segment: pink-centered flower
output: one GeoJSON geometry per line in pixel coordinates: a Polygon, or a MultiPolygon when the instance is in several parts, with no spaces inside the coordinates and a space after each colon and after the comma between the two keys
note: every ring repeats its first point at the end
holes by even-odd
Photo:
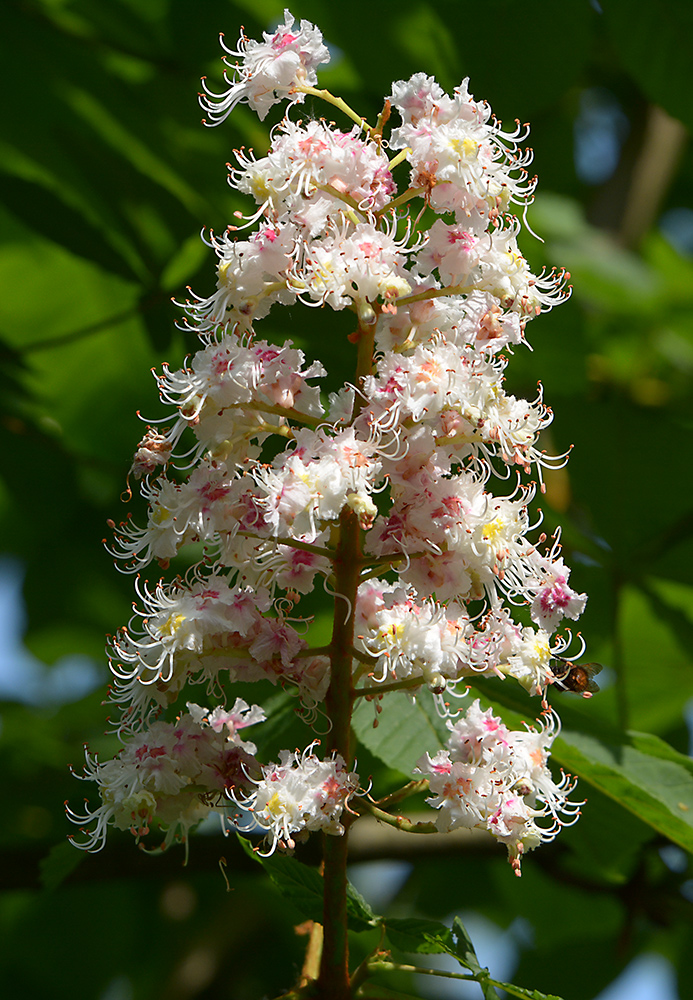
{"type": "Polygon", "coordinates": [[[572,824],[579,816],[581,803],[570,801],[568,797],[575,787],[575,780],[564,774],[556,783],[547,766],[551,744],[559,731],[556,713],[546,712],[538,729],[511,730],[489,709],[482,711],[477,699],[456,723],[447,723],[451,733],[446,750],[442,750],[432,757],[427,753],[420,759],[415,772],[428,778],[431,795],[427,802],[438,811],[436,824],[441,831],[449,831],[460,827],[485,829],[508,848],[509,859],[516,874],[520,876],[522,856],[543,842],[551,841],[563,826],[572,824]]]}
{"type": "Polygon", "coordinates": [[[256,788],[250,796],[238,797],[239,804],[251,811],[253,824],[267,831],[268,853],[272,853],[278,844],[293,848],[297,835],[301,840],[308,832],[319,831],[338,836],[344,832],[340,817],[349,799],[358,789],[359,782],[357,773],[347,771],[343,760],[338,754],[323,762],[314,754],[314,742],[302,754],[282,751],[279,764],[263,766],[263,779],[253,782],[256,788]]]}
{"type": "Polygon", "coordinates": [[[225,70],[224,78],[229,87],[219,95],[207,87],[206,79],[202,81],[205,93],[200,96],[200,102],[212,125],[222,123],[240,102],[248,103],[263,121],[272,105],[286,99],[291,102],[302,101],[305,96],[294,89],[303,84],[311,86],[317,82],[315,67],[330,60],[329,51],[323,42],[321,32],[308,21],[302,20],[298,28],[294,28],[294,17],[285,9],[283,23],[272,33],[263,33],[263,42],[247,38],[242,32],[236,49],[227,48],[221,35],[220,40],[225,53],[222,60],[231,71],[230,78],[225,70]],[[231,63],[228,57],[236,57],[240,62],[231,63]]]}

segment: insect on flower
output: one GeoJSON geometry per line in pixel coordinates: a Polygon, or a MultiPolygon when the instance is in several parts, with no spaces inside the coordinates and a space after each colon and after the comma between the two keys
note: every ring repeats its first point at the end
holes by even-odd
{"type": "Polygon", "coordinates": [[[551,661],[551,669],[554,675],[554,684],[559,690],[572,692],[581,694],[585,697],[590,697],[600,690],[598,685],[593,679],[594,675],[600,672],[603,668],[602,664],[598,663],[575,664],[561,657],[554,657],[551,661]]]}

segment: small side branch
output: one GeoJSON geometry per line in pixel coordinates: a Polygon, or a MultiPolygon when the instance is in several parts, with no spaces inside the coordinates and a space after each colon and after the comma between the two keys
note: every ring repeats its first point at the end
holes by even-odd
{"type": "Polygon", "coordinates": [[[436,834],[440,832],[434,822],[419,822],[415,823],[403,816],[393,816],[366,798],[353,802],[353,808],[360,813],[369,813],[381,822],[407,833],[424,834],[436,834]]]}
{"type": "Polygon", "coordinates": [[[294,88],[298,92],[317,97],[332,105],[340,110],[355,122],[368,133],[370,138],[378,139],[379,135],[378,130],[369,124],[366,120],[355,111],[341,98],[334,95],[329,91],[325,89],[321,89],[306,85],[299,85],[294,88]]]}

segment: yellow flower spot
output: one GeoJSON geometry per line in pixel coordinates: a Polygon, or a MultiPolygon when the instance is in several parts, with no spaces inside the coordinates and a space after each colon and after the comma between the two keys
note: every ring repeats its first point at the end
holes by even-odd
{"type": "Polygon", "coordinates": [[[171,516],[170,510],[161,504],[157,504],[152,507],[149,520],[151,525],[158,527],[165,523],[171,516]]]}
{"type": "Polygon", "coordinates": [[[251,193],[258,203],[263,203],[274,193],[270,188],[266,179],[260,175],[255,175],[257,176],[251,177],[249,186],[251,193]]]}
{"type": "Polygon", "coordinates": [[[171,615],[160,629],[161,636],[173,636],[175,633],[186,619],[186,615],[181,614],[171,615]]]}
{"type": "Polygon", "coordinates": [[[285,811],[284,806],[278,792],[275,792],[273,796],[269,799],[265,808],[269,814],[275,817],[282,815],[285,811]]]}
{"type": "Polygon", "coordinates": [[[514,252],[506,252],[505,256],[508,260],[510,268],[517,270],[521,269],[525,262],[525,261],[521,254],[514,252]]]}
{"type": "Polygon", "coordinates": [[[218,274],[219,281],[225,284],[230,284],[230,282],[227,278],[227,274],[231,261],[226,261],[219,264],[217,272],[218,274]]]}
{"type": "Polygon", "coordinates": [[[482,539],[492,545],[497,543],[503,530],[503,523],[500,518],[496,518],[482,527],[482,539]]]}
{"type": "Polygon", "coordinates": [[[464,139],[454,139],[450,141],[451,148],[463,159],[469,160],[477,158],[479,146],[472,138],[466,138],[464,139]]]}
{"type": "Polygon", "coordinates": [[[550,650],[548,640],[544,638],[536,638],[533,644],[532,654],[535,659],[541,662],[546,662],[550,657],[550,650]]]}
{"type": "Polygon", "coordinates": [[[392,647],[396,645],[404,632],[404,625],[401,623],[394,624],[394,623],[380,630],[380,635],[385,645],[388,645],[392,647]]]}

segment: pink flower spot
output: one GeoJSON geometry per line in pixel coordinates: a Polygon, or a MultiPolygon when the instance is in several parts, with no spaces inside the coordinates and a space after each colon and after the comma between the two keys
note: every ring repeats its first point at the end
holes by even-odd
{"type": "Polygon", "coordinates": [[[476,242],[475,238],[468,232],[464,231],[460,231],[453,229],[449,229],[447,235],[448,242],[452,245],[458,245],[463,249],[467,251],[471,250],[474,246],[476,242]]]}
{"type": "Polygon", "coordinates": [[[141,761],[147,758],[156,758],[167,754],[165,747],[157,747],[149,748],[146,744],[135,752],[135,756],[138,761],[141,761]]]}
{"type": "Polygon", "coordinates": [[[292,44],[297,40],[298,36],[288,32],[281,34],[277,34],[272,40],[272,46],[276,51],[280,52],[292,44]]]}
{"type": "Polygon", "coordinates": [[[562,583],[565,582],[561,579],[554,584],[554,586],[543,591],[540,600],[540,604],[543,611],[549,613],[557,608],[565,608],[568,604],[570,600],[570,593],[563,588],[562,583]]]}
{"type": "Polygon", "coordinates": [[[376,257],[380,251],[380,248],[375,244],[371,242],[363,242],[358,245],[359,250],[363,252],[364,256],[369,257],[376,257]]]}

